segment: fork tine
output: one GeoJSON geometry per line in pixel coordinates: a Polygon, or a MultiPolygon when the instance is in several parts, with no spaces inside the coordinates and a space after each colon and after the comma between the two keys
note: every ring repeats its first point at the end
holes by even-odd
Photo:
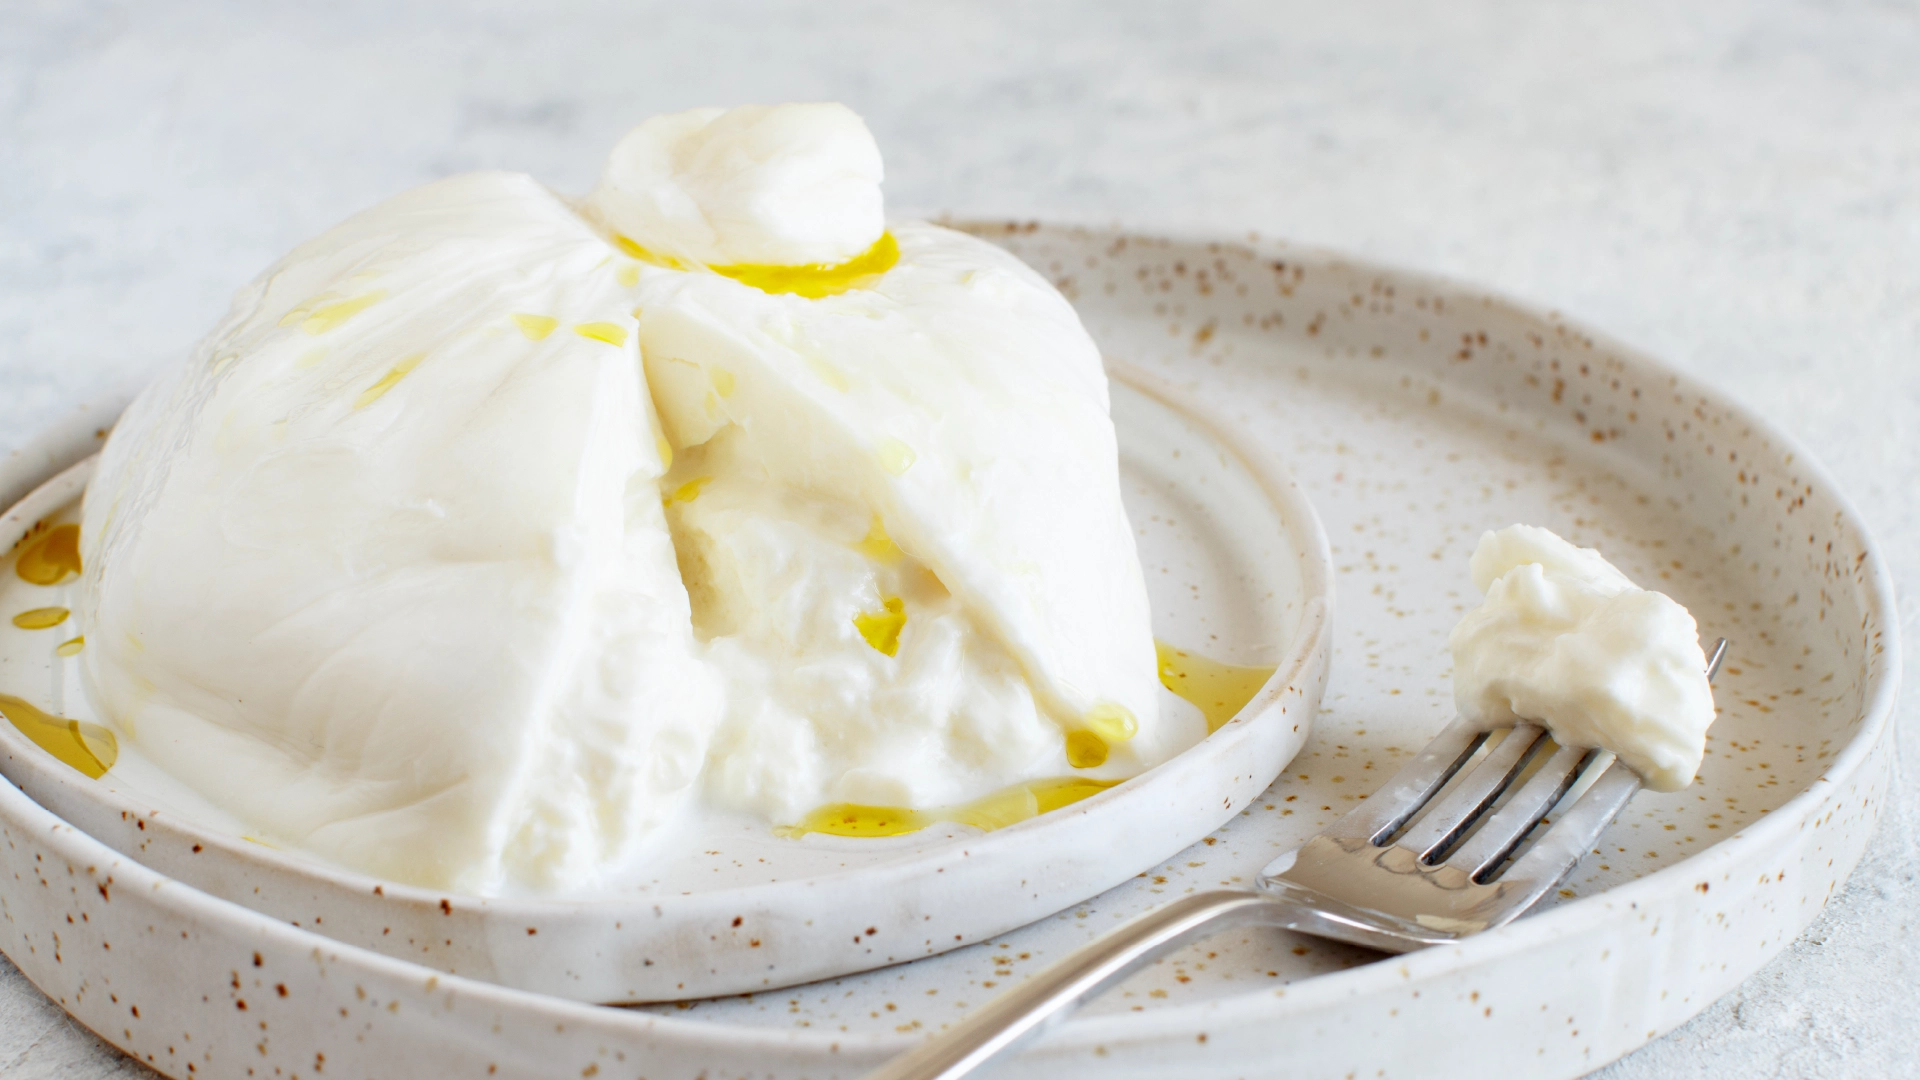
{"type": "Polygon", "coordinates": [[[1728,640],[1723,637],[1718,639],[1716,644],[1708,660],[1706,671],[1709,683],[1714,681],[1722,665],[1728,646],[1728,640]]]}
{"type": "Polygon", "coordinates": [[[1384,785],[1327,831],[1329,835],[1359,838],[1378,844],[1416,814],[1459,770],[1484,741],[1487,733],[1457,718],[1436,736],[1409,762],[1384,785]]]}
{"type": "Polygon", "coordinates": [[[1463,781],[1436,804],[1421,815],[1395,843],[1418,854],[1424,863],[1436,861],[1433,857],[1471,826],[1491,803],[1507,788],[1526,763],[1533,748],[1544,735],[1543,729],[1535,724],[1521,723],[1513,726],[1507,735],[1463,781]]]}
{"type": "Polygon", "coordinates": [[[1592,845],[1642,785],[1639,777],[1623,764],[1615,760],[1570,809],[1501,875],[1501,881],[1516,883],[1538,895],[1550,888],[1568,873],[1579,859],[1590,851],[1592,845]]]}
{"type": "MultiPolygon", "coordinates": [[[[1499,878],[1526,887],[1530,878],[1536,897],[1565,876],[1643,785],[1638,776],[1617,760],[1609,763],[1587,791],[1499,878]]],[[[1502,862],[1574,785],[1600,751],[1563,747],[1515,796],[1447,860],[1447,865],[1469,872],[1475,881],[1502,862]]],[[[1710,684],[1716,679],[1728,650],[1728,639],[1721,637],[1709,652],[1705,673],[1710,684]]]]}
{"type": "Polygon", "coordinates": [[[1560,747],[1546,763],[1447,860],[1447,864],[1465,870],[1479,882],[1485,872],[1498,865],[1507,855],[1571,789],[1596,752],[1580,747],[1560,747]]]}

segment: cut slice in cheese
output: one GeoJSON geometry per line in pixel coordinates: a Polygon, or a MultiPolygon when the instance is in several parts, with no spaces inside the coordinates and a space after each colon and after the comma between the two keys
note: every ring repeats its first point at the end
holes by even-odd
{"type": "Polygon", "coordinates": [[[1118,457],[1100,356],[1066,301],[1028,268],[996,247],[937,226],[905,222],[894,227],[900,261],[867,288],[816,299],[767,293],[714,273],[659,271],[644,276],[637,291],[640,340],[656,405],[678,454],[729,430],[737,444],[732,454],[765,474],[770,485],[829,495],[877,515],[892,543],[930,571],[1024,672],[1042,710],[1063,731],[1098,727],[1115,736],[1116,764],[1155,760],[1164,753],[1158,723],[1156,665],[1143,579],[1119,492],[1118,457]]]}

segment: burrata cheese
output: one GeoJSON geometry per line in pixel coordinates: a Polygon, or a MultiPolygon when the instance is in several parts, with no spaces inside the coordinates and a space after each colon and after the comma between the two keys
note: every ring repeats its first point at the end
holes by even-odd
{"type": "Polygon", "coordinates": [[[1181,748],[1160,717],[1144,581],[1120,498],[1116,442],[1099,354],[1064,298],[1017,259],[981,241],[922,222],[884,222],[879,153],[860,118],[835,104],[696,111],[646,122],[622,140],[588,198],[567,200],[524,175],[461,175],[399,195],[295,249],[237,297],[232,312],[181,366],[145,391],[112,433],[84,502],[83,669],[98,711],[161,765],[269,838],[390,879],[480,893],[580,893],[631,868],[679,817],[711,804],[787,824],[826,804],[945,807],[1052,776],[1131,776],[1181,748]]]}
{"type": "Polygon", "coordinates": [[[1702,761],[1707,730],[1716,714],[1695,620],[1683,606],[1661,593],[1640,588],[1593,549],[1577,547],[1543,527],[1516,525],[1483,535],[1470,561],[1472,580],[1486,597],[1450,634],[1455,700],[1460,716],[1489,730],[1525,721],[1543,724],[1559,744],[1611,751],[1655,791],[1677,791],[1691,784],[1702,761]]]}

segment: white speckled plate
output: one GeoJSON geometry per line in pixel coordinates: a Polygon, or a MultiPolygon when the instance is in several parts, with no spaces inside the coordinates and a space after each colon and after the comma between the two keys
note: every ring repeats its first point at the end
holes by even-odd
{"type": "MultiPolygon", "coordinates": [[[[1132,881],[1057,916],[941,957],[788,991],[631,1010],[585,1007],[447,976],[350,948],[171,883],[72,830],[16,792],[0,786],[0,947],[85,1024],[175,1076],[309,1074],[324,1053],[327,1074],[542,1077],[571,1075],[852,1077],[1119,921],[1186,891],[1240,881],[1366,794],[1449,716],[1444,633],[1473,597],[1464,562],[1478,531],[1520,519],[1557,528],[1670,591],[1736,645],[1716,690],[1723,710],[1700,783],[1674,796],[1639,795],[1549,909],[1458,945],[1388,959],[1277,932],[1241,932],[1207,941],[1155,967],[1006,1066],[999,1076],[1568,1077],[1591,1070],[1684,1021],[1785,947],[1854,866],[1876,817],[1890,766],[1888,715],[1898,677],[1891,591],[1881,562],[1841,494],[1792,442],[1723,397],[1600,335],[1464,287],[1276,244],[1188,244],[1061,228],[983,229],[1062,283],[1109,354],[1174,381],[1288,462],[1327,523],[1341,586],[1332,679],[1311,740],[1278,782],[1219,831],[1132,881]]],[[[84,453],[88,433],[75,430],[19,475],[46,476],[84,453]]]]}
{"type": "MultiPolygon", "coordinates": [[[[0,723],[0,772],[47,808],[118,850],[187,884],[350,943],[454,973],[579,1000],[633,1002],[766,990],[943,952],[1017,927],[1103,891],[1203,837],[1261,793],[1302,745],[1326,676],[1331,578],[1326,542],[1308,502],[1278,468],[1164,397],[1117,381],[1112,398],[1122,448],[1123,486],[1148,576],[1157,637],[1218,660],[1279,667],[1267,687],[1232,722],[1152,772],[1069,807],[987,835],[965,826],[941,826],[894,838],[777,837],[765,821],[714,815],[696,818],[652,851],[644,878],[605,895],[559,903],[449,895],[377,880],[246,839],[246,827],[161,772],[130,743],[105,779],[89,780],[0,723]]],[[[57,654],[75,628],[22,629],[0,621],[0,689],[57,715],[92,721],[74,659],[57,654]]],[[[74,465],[18,503],[0,524],[0,552],[36,523],[75,515],[91,460],[74,465]]],[[[0,615],[66,604],[77,585],[36,587],[0,558],[0,615]]],[[[1162,691],[1168,717],[1206,734],[1198,709],[1162,691]]]]}

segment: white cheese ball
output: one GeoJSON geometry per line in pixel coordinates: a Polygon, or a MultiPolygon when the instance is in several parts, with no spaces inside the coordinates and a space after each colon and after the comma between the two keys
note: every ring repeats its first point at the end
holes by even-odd
{"type": "Polygon", "coordinates": [[[1601,748],[1613,752],[1654,791],[1678,791],[1691,783],[1703,758],[1706,732],[1716,713],[1694,619],[1684,607],[1663,594],[1639,588],[1593,549],[1579,548],[1544,528],[1517,525],[1484,534],[1470,562],[1473,581],[1487,595],[1482,605],[1465,616],[1451,634],[1456,706],[1461,716],[1489,730],[1525,720],[1545,725],[1560,745],[1601,748]]]}

